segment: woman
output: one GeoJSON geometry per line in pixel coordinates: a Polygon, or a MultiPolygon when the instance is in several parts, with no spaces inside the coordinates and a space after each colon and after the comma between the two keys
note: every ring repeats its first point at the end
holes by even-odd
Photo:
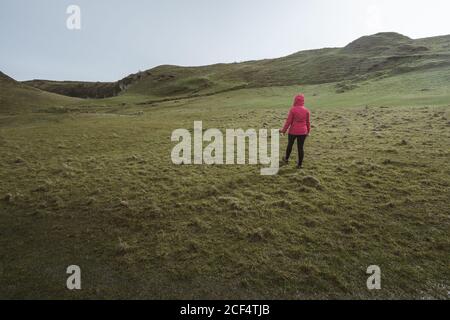
{"type": "Polygon", "coordinates": [[[305,98],[303,94],[300,94],[295,97],[294,105],[290,110],[289,114],[284,126],[280,131],[280,133],[285,134],[289,128],[288,143],[287,149],[286,151],[286,155],[283,159],[284,163],[288,163],[292,150],[295,140],[297,140],[298,154],[298,164],[297,168],[301,168],[302,166],[304,155],[304,143],[306,138],[310,132],[310,111],[304,106],[305,98]]]}

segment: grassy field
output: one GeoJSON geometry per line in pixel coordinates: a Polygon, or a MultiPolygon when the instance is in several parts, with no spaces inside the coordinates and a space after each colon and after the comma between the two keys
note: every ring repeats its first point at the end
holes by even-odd
{"type": "MultiPolygon", "coordinates": [[[[102,100],[75,100],[25,113],[3,112],[0,118],[0,298],[272,298],[303,299],[326,298],[447,298],[450,287],[449,251],[450,145],[450,69],[432,69],[425,73],[409,73],[393,77],[348,83],[244,89],[196,98],[152,102],[152,97],[130,94],[102,100]],[[171,132],[178,128],[193,128],[193,121],[202,120],[204,128],[280,128],[295,95],[299,90],[306,93],[308,107],[312,110],[313,131],[307,141],[304,170],[296,170],[294,164],[282,167],[277,177],[260,176],[258,166],[176,166],[171,163],[171,132]],[[74,263],[82,268],[82,291],[66,290],[66,267],[74,263]],[[366,268],[374,263],[382,269],[382,291],[368,291],[366,287],[366,268]]],[[[282,153],[287,139],[282,138],[282,153]]]]}

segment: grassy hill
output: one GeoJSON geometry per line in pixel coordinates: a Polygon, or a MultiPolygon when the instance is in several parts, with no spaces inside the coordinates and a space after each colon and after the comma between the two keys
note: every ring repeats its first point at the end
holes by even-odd
{"type": "MultiPolygon", "coordinates": [[[[0,116],[0,299],[46,298],[55,299],[107,298],[164,299],[318,299],[448,299],[450,272],[448,265],[450,219],[448,201],[450,197],[450,68],[448,64],[449,36],[414,40],[395,34],[380,34],[359,39],[346,47],[302,52],[278,59],[190,68],[163,66],[128,77],[119,84],[123,90],[118,96],[101,99],[74,99],[42,91],[17,82],[0,73],[0,110],[18,110],[41,111],[0,116]],[[204,128],[280,128],[294,97],[300,91],[306,94],[306,103],[312,114],[312,134],[306,139],[304,170],[295,169],[295,151],[290,165],[282,166],[277,176],[260,176],[260,166],[244,165],[173,165],[170,158],[172,148],[171,133],[178,128],[192,129],[194,121],[202,120],[204,128]],[[66,267],[74,263],[82,268],[82,291],[66,290],[66,267]],[[382,289],[371,291],[366,288],[367,266],[379,265],[382,272],[382,289]]],[[[280,153],[284,153],[287,138],[281,137],[280,153]]]]}
{"type": "MultiPolygon", "coordinates": [[[[39,114],[10,118],[0,124],[0,258],[3,275],[0,298],[148,298],[159,299],[264,298],[309,299],[320,298],[417,299],[448,298],[450,273],[448,269],[450,173],[449,166],[450,118],[448,89],[438,84],[447,75],[433,72],[394,76],[337,95],[334,83],[303,86],[312,115],[313,132],[306,142],[305,170],[296,170],[294,163],[281,169],[277,176],[262,177],[257,166],[175,166],[170,162],[171,132],[178,128],[192,128],[194,120],[202,120],[205,128],[276,128],[281,126],[298,86],[269,87],[237,90],[209,96],[144,105],[117,106],[114,97],[105,107],[92,105],[87,113],[39,114]],[[65,288],[65,268],[72,263],[82,266],[83,290],[73,293],[65,288]],[[374,263],[382,269],[382,290],[368,291],[366,268],[374,263]],[[426,85],[429,91],[411,90],[426,85]]],[[[286,138],[281,138],[281,153],[286,146],[286,138]]]]}
{"type": "Polygon", "coordinates": [[[0,94],[0,113],[17,113],[40,109],[44,107],[52,107],[66,105],[77,101],[77,99],[40,90],[19,82],[18,82],[1,72],[0,73],[0,85],[1,89],[0,94]]]}
{"type": "Polygon", "coordinates": [[[39,80],[31,80],[22,82],[25,84],[42,90],[72,97],[87,98],[102,98],[116,96],[121,90],[117,82],[92,82],[70,81],[61,81],[39,80]]]}
{"type": "Polygon", "coordinates": [[[392,76],[418,70],[422,71],[437,68],[450,68],[450,36],[446,36],[414,40],[396,33],[380,33],[375,35],[362,37],[343,48],[329,48],[317,50],[302,51],[282,58],[247,62],[196,67],[185,67],[165,65],[131,75],[115,83],[91,83],[35,81],[26,83],[41,89],[72,96],[97,98],[119,94],[124,95],[140,95],[155,98],[198,96],[245,88],[253,88],[273,86],[305,85],[347,81],[357,82],[366,80],[392,76]]]}
{"type": "Polygon", "coordinates": [[[124,93],[131,93],[157,96],[202,94],[245,86],[250,87],[256,87],[317,84],[349,80],[358,81],[370,78],[385,77],[417,70],[425,70],[440,67],[450,67],[450,49],[444,45],[450,44],[450,37],[416,41],[394,33],[384,33],[359,39],[344,48],[338,48],[304,51],[283,58],[232,64],[222,64],[210,66],[187,68],[171,66],[162,66],[146,72],[140,75],[140,79],[129,86],[124,93]],[[429,46],[432,42],[435,46],[429,46]]]}

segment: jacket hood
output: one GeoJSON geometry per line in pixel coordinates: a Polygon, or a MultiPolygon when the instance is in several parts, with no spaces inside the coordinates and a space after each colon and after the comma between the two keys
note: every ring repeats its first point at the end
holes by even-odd
{"type": "Polygon", "coordinates": [[[294,101],[294,105],[292,106],[299,107],[303,107],[305,102],[305,98],[304,94],[300,94],[296,96],[294,101]]]}

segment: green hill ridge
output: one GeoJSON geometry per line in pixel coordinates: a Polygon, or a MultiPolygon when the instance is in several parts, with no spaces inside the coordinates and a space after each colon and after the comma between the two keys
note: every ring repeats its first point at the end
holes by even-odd
{"type": "Polygon", "coordinates": [[[5,113],[11,112],[13,113],[33,110],[37,108],[48,107],[52,107],[78,101],[78,99],[41,90],[15,80],[1,72],[0,73],[0,112],[5,113]]]}
{"type": "Polygon", "coordinates": [[[234,89],[329,83],[343,81],[358,81],[372,78],[387,77],[413,71],[450,67],[450,35],[414,40],[397,33],[390,32],[361,37],[342,48],[330,48],[302,51],[281,58],[193,67],[164,65],[145,71],[130,75],[119,81],[107,83],[95,82],[69,82],[38,80],[26,81],[25,84],[47,91],[70,96],[85,98],[102,98],[125,94],[142,95],[156,98],[171,97],[184,97],[213,94],[234,89]]]}

